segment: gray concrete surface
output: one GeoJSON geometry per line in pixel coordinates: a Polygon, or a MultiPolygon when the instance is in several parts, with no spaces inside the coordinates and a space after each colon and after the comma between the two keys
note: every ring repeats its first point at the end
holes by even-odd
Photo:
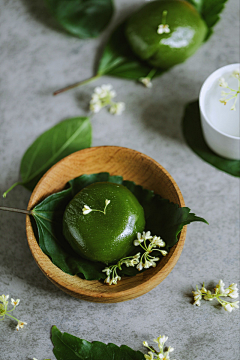
{"type": "MultiPolygon", "coordinates": [[[[191,58],[154,81],[153,89],[149,90],[131,81],[105,77],[96,82],[54,98],[51,94],[53,90],[92,75],[98,51],[117,20],[145,1],[137,0],[116,0],[116,13],[110,27],[98,39],[83,41],[70,36],[61,30],[46,10],[42,0],[0,0],[1,47],[0,56],[1,77],[0,88],[0,194],[19,178],[19,167],[23,153],[38,135],[61,120],[74,116],[86,114],[91,94],[96,85],[111,83],[118,93],[117,99],[126,103],[126,110],[122,116],[114,117],[104,110],[92,117],[93,133],[93,145],[116,145],[128,147],[141,151],[155,159],[169,171],[181,189],[187,206],[195,213],[206,218],[210,225],[195,223],[188,226],[187,237],[183,252],[173,271],[158,287],[141,297],[128,302],[115,304],[98,304],[80,301],[67,295],[54,286],[41,272],[33,259],[26,241],[24,216],[2,212],[0,218],[0,294],[8,294],[12,297],[22,299],[14,315],[29,324],[16,333],[14,322],[6,318],[0,325],[0,360],[54,359],[50,337],[50,327],[55,324],[62,330],[91,341],[95,340],[119,344],[126,344],[134,349],[143,351],[142,340],[150,341],[161,333],[169,336],[168,344],[175,348],[172,358],[188,360],[214,360],[239,360],[239,310],[230,314],[212,302],[202,302],[201,308],[192,306],[192,290],[204,281],[210,289],[222,278],[226,284],[239,281],[239,180],[205,163],[190,150],[184,141],[181,131],[181,120],[185,104],[197,98],[202,83],[210,73],[221,66],[239,61],[239,21],[238,17],[239,5],[238,0],[229,0],[211,39],[191,58]]],[[[6,200],[0,199],[0,205],[26,208],[31,193],[19,186],[9,194],[6,200]]]]}

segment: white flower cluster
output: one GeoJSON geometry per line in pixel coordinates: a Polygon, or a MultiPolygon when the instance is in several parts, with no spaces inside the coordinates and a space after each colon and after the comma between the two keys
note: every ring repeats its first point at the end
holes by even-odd
{"type": "Polygon", "coordinates": [[[161,238],[156,236],[152,236],[150,231],[146,232],[143,232],[143,234],[139,233],[137,234],[137,238],[134,242],[135,247],[140,245],[144,251],[136,268],[140,271],[144,268],[146,269],[152,267],[156,267],[156,261],[159,261],[159,257],[155,257],[150,255],[151,251],[156,251],[160,252],[163,256],[167,256],[167,251],[159,249],[155,249],[158,247],[164,247],[165,243],[161,238]],[[148,240],[148,245],[147,243],[148,240]]]}
{"type": "Polygon", "coordinates": [[[148,355],[146,354],[144,355],[145,359],[150,360],[158,359],[165,360],[170,360],[170,353],[174,351],[174,348],[170,347],[167,348],[165,352],[164,350],[165,346],[165,342],[167,341],[168,337],[164,335],[162,337],[161,334],[158,338],[153,340],[154,342],[158,344],[159,351],[156,351],[153,347],[149,347],[148,343],[145,341],[144,340],[143,345],[149,349],[148,355]]]}
{"type": "Polygon", "coordinates": [[[225,285],[222,280],[219,280],[219,282],[216,286],[213,293],[209,290],[207,290],[204,286],[204,282],[201,289],[198,289],[198,286],[196,286],[196,290],[198,291],[192,291],[194,298],[194,304],[198,306],[202,304],[199,302],[203,299],[209,301],[213,301],[211,300],[215,299],[223,306],[226,311],[231,312],[239,307],[238,305],[239,301],[232,302],[228,302],[220,298],[221,297],[229,297],[233,299],[237,298],[238,296],[238,291],[237,284],[233,283],[227,288],[225,290],[224,287],[225,285]]]}
{"type": "Polygon", "coordinates": [[[122,102],[115,102],[111,100],[116,96],[116,92],[112,89],[112,85],[108,84],[109,85],[103,85],[100,87],[96,87],[92,96],[90,103],[90,109],[93,113],[97,113],[103,108],[107,106],[109,107],[109,112],[114,115],[121,115],[122,113],[125,109],[125,104],[122,102]]]}
{"type": "Polygon", "coordinates": [[[85,204],[82,210],[83,215],[86,215],[93,211],[98,212],[100,212],[104,214],[105,216],[106,214],[106,209],[109,204],[111,201],[107,199],[105,201],[105,206],[103,212],[102,210],[92,209],[87,205],[85,204]]]}
{"type": "Polygon", "coordinates": [[[229,100],[235,99],[233,104],[231,108],[231,110],[236,110],[236,104],[238,96],[238,95],[240,92],[240,70],[238,69],[237,69],[232,73],[232,77],[236,78],[238,81],[238,89],[234,89],[230,88],[226,80],[222,76],[219,80],[219,86],[227,89],[230,90],[229,92],[223,91],[221,93],[222,98],[219,101],[225,105],[226,105],[229,100]]]}
{"type": "Polygon", "coordinates": [[[135,267],[135,265],[139,263],[139,261],[140,253],[137,253],[136,255],[124,258],[118,261],[118,263],[109,267],[107,267],[101,272],[106,272],[107,278],[103,282],[109,285],[116,285],[118,281],[122,280],[120,279],[122,278],[118,275],[117,270],[122,270],[122,265],[124,264],[128,267],[135,267]]]}
{"type": "Polygon", "coordinates": [[[4,320],[5,316],[8,316],[13,319],[17,321],[17,324],[16,329],[19,330],[19,328],[23,328],[24,325],[27,325],[27,323],[19,320],[9,314],[10,312],[14,311],[14,310],[19,303],[20,301],[20,299],[14,300],[15,299],[11,298],[11,305],[14,307],[10,310],[6,309],[8,308],[9,301],[8,303],[9,295],[3,295],[1,296],[0,297],[0,318],[3,317],[0,320],[4,320]]]}
{"type": "Polygon", "coordinates": [[[150,231],[146,232],[138,233],[137,238],[133,243],[135,246],[141,246],[144,252],[141,256],[140,252],[133,256],[127,257],[122,259],[115,265],[113,265],[101,271],[106,272],[107,278],[103,281],[110,285],[117,284],[117,281],[121,280],[121,277],[118,275],[117,270],[122,270],[122,265],[124,264],[128,267],[136,267],[140,272],[143,268],[147,269],[151,267],[156,267],[156,261],[159,261],[160,257],[156,257],[149,255],[153,251],[159,251],[163,256],[167,255],[167,251],[158,249],[155,248],[160,247],[165,247],[165,242],[161,238],[156,236],[152,236],[150,231]],[[146,244],[148,240],[149,244],[146,244]]]}

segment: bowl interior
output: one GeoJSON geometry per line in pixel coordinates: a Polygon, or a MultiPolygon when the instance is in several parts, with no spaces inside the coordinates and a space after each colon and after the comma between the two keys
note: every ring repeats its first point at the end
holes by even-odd
{"type": "MultiPolygon", "coordinates": [[[[71,155],[65,158],[52,167],[42,178],[37,185],[33,192],[28,205],[28,209],[31,209],[48,196],[63,189],[68,181],[83,174],[89,174],[103,172],[108,172],[112,175],[121,175],[123,179],[133,181],[137,184],[142,186],[183,207],[184,201],[180,191],[176,183],[164,168],[155,161],[142,153],[126,148],[106,146],[82,150],[71,155]]],[[[183,229],[180,234],[178,243],[171,249],[168,255],[161,260],[155,268],[151,268],[144,272],[134,277],[125,277],[116,285],[108,286],[100,281],[92,281],[84,280],[77,276],[72,276],[65,273],[54,265],[48,257],[41,251],[34,234],[29,216],[27,216],[26,225],[27,236],[30,249],[38,265],[43,272],[53,283],[64,291],[73,296],[90,301],[103,302],[117,302],[132,299],[147,292],[156,286],[168,275],[175,265],[181,253],[184,244],[186,232],[186,225],[183,229]]]]}

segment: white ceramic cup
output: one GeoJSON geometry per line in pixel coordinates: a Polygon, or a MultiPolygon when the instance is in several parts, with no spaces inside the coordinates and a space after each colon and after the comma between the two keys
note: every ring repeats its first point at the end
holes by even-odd
{"type": "MultiPolygon", "coordinates": [[[[209,94],[213,86],[217,87],[216,86],[216,82],[222,77],[233,72],[235,70],[240,68],[240,64],[231,64],[218,69],[209,76],[204,82],[200,91],[199,99],[199,103],[202,127],[205,140],[209,147],[217,154],[223,157],[230,159],[240,160],[240,136],[236,136],[229,134],[221,129],[220,124],[218,129],[217,119],[210,119],[208,114],[206,110],[207,108],[207,103],[209,100],[209,94]]],[[[230,104],[224,105],[216,101],[216,106],[222,106],[222,110],[225,115],[226,110],[230,112],[234,110],[230,110],[231,106],[230,104]]],[[[238,126],[239,128],[240,117],[239,110],[239,103],[237,107],[237,114],[233,114],[237,116],[237,124],[235,123],[235,127],[238,126]]],[[[226,118],[226,123],[224,127],[233,125],[230,123],[228,118],[226,118]]],[[[238,95],[237,102],[240,103],[240,95],[238,95]]],[[[216,116],[218,116],[217,111],[216,112],[216,116]]],[[[237,85],[237,79],[236,82],[237,85]]]]}

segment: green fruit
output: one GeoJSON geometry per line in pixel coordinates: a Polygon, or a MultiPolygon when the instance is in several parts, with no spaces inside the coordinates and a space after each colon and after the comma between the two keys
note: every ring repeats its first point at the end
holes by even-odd
{"type": "Polygon", "coordinates": [[[166,69],[184,61],[194,53],[202,43],[207,33],[207,26],[196,9],[186,1],[173,0],[167,1],[152,1],[144,6],[130,17],[127,22],[125,30],[127,39],[130,44],[132,49],[142,60],[146,60],[151,66],[166,69]],[[166,33],[158,34],[157,30],[160,24],[168,24],[170,32],[166,33]],[[167,12],[165,22],[163,12],[167,12]]]}
{"type": "Polygon", "coordinates": [[[106,182],[101,183],[95,183],[81,190],[68,205],[65,211],[63,219],[63,232],[65,237],[75,251],[83,257],[92,261],[98,261],[107,264],[115,262],[131,253],[134,248],[133,242],[136,238],[137,232],[143,232],[145,224],[144,211],[136,198],[127,188],[122,185],[106,182]],[[84,215],[82,210],[86,204],[92,211],[84,215]],[[106,199],[110,201],[105,210],[105,214],[103,213],[106,199]]]}

